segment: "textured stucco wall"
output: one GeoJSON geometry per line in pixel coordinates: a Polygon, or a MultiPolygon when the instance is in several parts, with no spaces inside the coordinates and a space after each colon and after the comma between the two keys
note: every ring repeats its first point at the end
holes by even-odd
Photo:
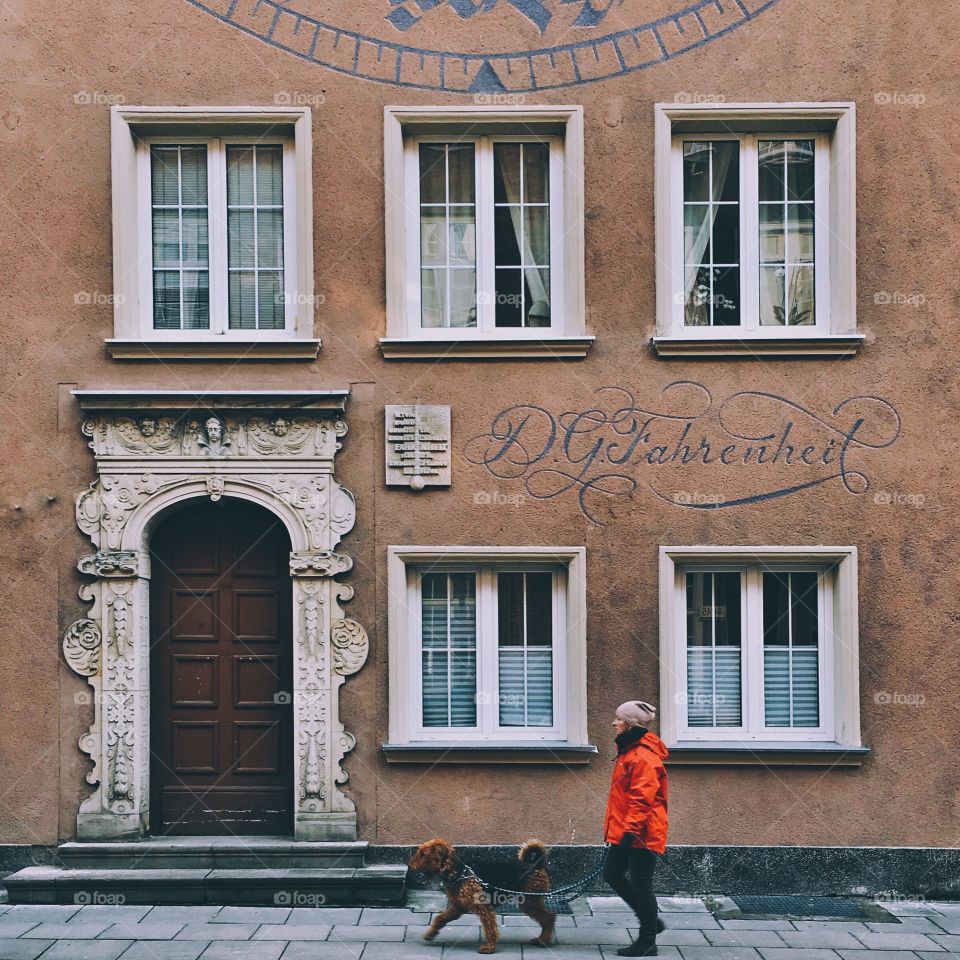
{"type": "MultiPolygon", "coordinates": [[[[74,700],[87,687],[62,662],[62,629],[85,612],[74,562],[89,547],[74,526],[73,499],[94,477],[69,388],[354,388],[338,476],[358,497],[358,525],[342,546],[356,560],[349,613],[370,630],[371,660],[343,689],[341,715],[359,740],[347,764],[363,839],[402,844],[441,833],[463,843],[515,842],[533,834],[555,842],[595,842],[609,773],[610,708],[629,696],[657,697],[657,547],[661,544],[853,544],[860,548],[862,730],[873,753],[860,770],[677,769],[671,772],[673,840],[697,844],[957,845],[960,786],[953,748],[958,740],[956,442],[957,182],[960,83],[956,69],[956,30],[946,5],[884,0],[862,5],[782,0],[751,23],[677,59],[604,82],[527,95],[527,103],[579,103],[586,112],[587,323],[597,345],[585,362],[384,362],[376,345],[385,328],[382,109],[385,104],[472,103],[473,96],[393,87],[325,69],[235,30],[184,0],[150,3],[18,1],[4,9],[0,293],[4,345],[0,357],[0,535],[3,545],[0,584],[0,843],[51,843],[71,836],[88,766],[76,745],[93,709],[74,700]],[[77,304],[77,293],[111,293],[109,104],[272,104],[285,91],[324,99],[314,112],[314,216],[319,361],[307,364],[119,363],[107,358],[102,341],[113,332],[109,303],[77,304]],[[854,361],[668,361],[654,359],[647,344],[654,325],[653,103],[679,97],[740,101],[856,101],[858,113],[858,322],[868,344],[854,361]],[[415,543],[584,544],[588,552],[589,729],[602,754],[588,768],[388,768],[377,748],[387,738],[386,545],[415,543]],[[623,386],[652,409],[666,384],[682,378],[702,382],[718,402],[741,390],[773,392],[825,417],[845,398],[875,394],[895,405],[903,427],[895,446],[855,455],[874,486],[863,497],[848,493],[837,480],[779,500],[704,513],[670,506],[651,492],[702,491],[731,499],[763,489],[778,475],[750,465],[724,471],[637,468],[638,490],[629,498],[597,503],[602,527],[583,517],[574,493],[515,506],[476,504],[476,492],[524,493],[520,481],[498,480],[465,457],[466,440],[487,432],[497,411],[521,402],[560,412],[595,406],[598,387],[623,386]],[[383,404],[418,401],[453,405],[454,486],[417,495],[383,486],[383,404]],[[874,303],[879,291],[923,295],[921,306],[874,303]],[[923,498],[923,507],[877,504],[877,490],[923,498]],[[922,707],[877,703],[883,691],[924,696],[922,707]]],[[[502,49],[506,30],[519,48],[539,45],[537,33],[503,2],[489,19],[461,23],[445,8],[417,34],[423,46],[458,43],[502,49]]],[[[328,16],[381,31],[386,4],[369,2],[328,16]]],[[[611,13],[623,20],[667,13],[628,1],[611,13]]]]}

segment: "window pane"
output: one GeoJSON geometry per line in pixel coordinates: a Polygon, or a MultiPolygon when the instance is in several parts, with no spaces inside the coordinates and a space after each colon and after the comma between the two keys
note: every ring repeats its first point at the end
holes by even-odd
{"type": "Polygon", "coordinates": [[[786,256],[786,244],[784,219],[785,209],[782,204],[761,204],[759,210],[760,246],[760,263],[784,263],[786,256]]]}
{"type": "Polygon", "coordinates": [[[423,328],[476,326],[476,264],[475,157],[474,143],[423,144],[419,146],[420,175],[421,319],[423,328]]]}
{"type": "Polygon", "coordinates": [[[769,727],[817,727],[819,723],[819,582],[817,572],[763,573],[764,660],[764,704],[765,724],[769,727]]]}
{"type": "Polygon", "coordinates": [[[782,201],[786,195],[786,160],[783,141],[760,141],[758,145],[758,193],[760,202],[771,201],[782,201]]]}
{"type": "Polygon", "coordinates": [[[689,725],[706,727],[739,726],[741,722],[741,577],[739,572],[690,572],[686,576],[687,630],[687,713],[689,725]]]}
{"type": "Polygon", "coordinates": [[[495,324],[499,327],[549,327],[551,318],[549,281],[550,247],[550,208],[545,205],[549,150],[545,144],[525,143],[494,143],[495,209],[494,213],[496,282],[495,324]],[[515,271],[502,269],[521,265],[528,268],[522,277],[515,271]]]}
{"type": "Polygon", "coordinates": [[[739,141],[689,141],[684,143],[684,190],[685,324],[691,326],[736,326],[740,324],[740,269],[739,141]]]}
{"type": "Polygon", "coordinates": [[[424,726],[449,727],[472,727],[476,725],[476,583],[474,574],[434,572],[421,575],[422,717],[424,726]]]}
{"type": "Polygon", "coordinates": [[[230,272],[228,312],[230,329],[283,329],[285,312],[284,281],[284,233],[282,145],[227,146],[227,184],[228,268],[230,272]]]}
{"type": "Polygon", "coordinates": [[[152,252],[154,304],[154,329],[207,329],[209,325],[209,261],[207,187],[207,151],[204,145],[156,145],[151,147],[152,252]]]}
{"type": "Polygon", "coordinates": [[[547,572],[530,573],[501,572],[497,574],[498,642],[499,722],[501,726],[549,726],[553,724],[552,575],[547,572]]]}
{"type": "Polygon", "coordinates": [[[525,143],[523,151],[524,157],[523,175],[524,179],[524,198],[527,203],[546,203],[549,199],[549,145],[541,143],[525,143]]]}
{"type": "Polygon", "coordinates": [[[814,152],[815,144],[812,140],[789,141],[788,148],[787,179],[787,196],[788,200],[813,201],[814,195],[815,156],[814,152]]]}
{"type": "Polygon", "coordinates": [[[812,263],[814,259],[814,207],[810,204],[796,203],[789,205],[788,211],[789,223],[787,242],[787,257],[791,263],[803,262],[812,263]]]}
{"type": "Polygon", "coordinates": [[[786,268],[782,266],[762,266],[760,270],[760,321],[762,325],[784,325],[786,316],[784,303],[785,299],[785,280],[786,268]]]}

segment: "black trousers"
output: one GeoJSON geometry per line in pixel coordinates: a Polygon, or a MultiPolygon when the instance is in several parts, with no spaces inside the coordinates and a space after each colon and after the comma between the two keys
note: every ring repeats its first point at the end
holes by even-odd
{"type": "Polygon", "coordinates": [[[604,878],[609,885],[634,911],[639,919],[641,937],[656,937],[658,908],[652,883],[659,855],[645,848],[634,848],[623,846],[610,846],[604,869],[604,878]]]}

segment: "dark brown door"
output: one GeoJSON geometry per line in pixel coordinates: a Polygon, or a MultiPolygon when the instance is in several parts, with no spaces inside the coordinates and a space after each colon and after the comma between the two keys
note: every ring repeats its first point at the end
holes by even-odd
{"type": "Polygon", "coordinates": [[[292,692],[291,583],[289,575],[289,539],[280,521],[263,509],[242,501],[224,501],[187,507],[168,518],[155,533],[152,546],[151,765],[151,825],[156,835],[288,835],[292,833],[292,692]]]}

